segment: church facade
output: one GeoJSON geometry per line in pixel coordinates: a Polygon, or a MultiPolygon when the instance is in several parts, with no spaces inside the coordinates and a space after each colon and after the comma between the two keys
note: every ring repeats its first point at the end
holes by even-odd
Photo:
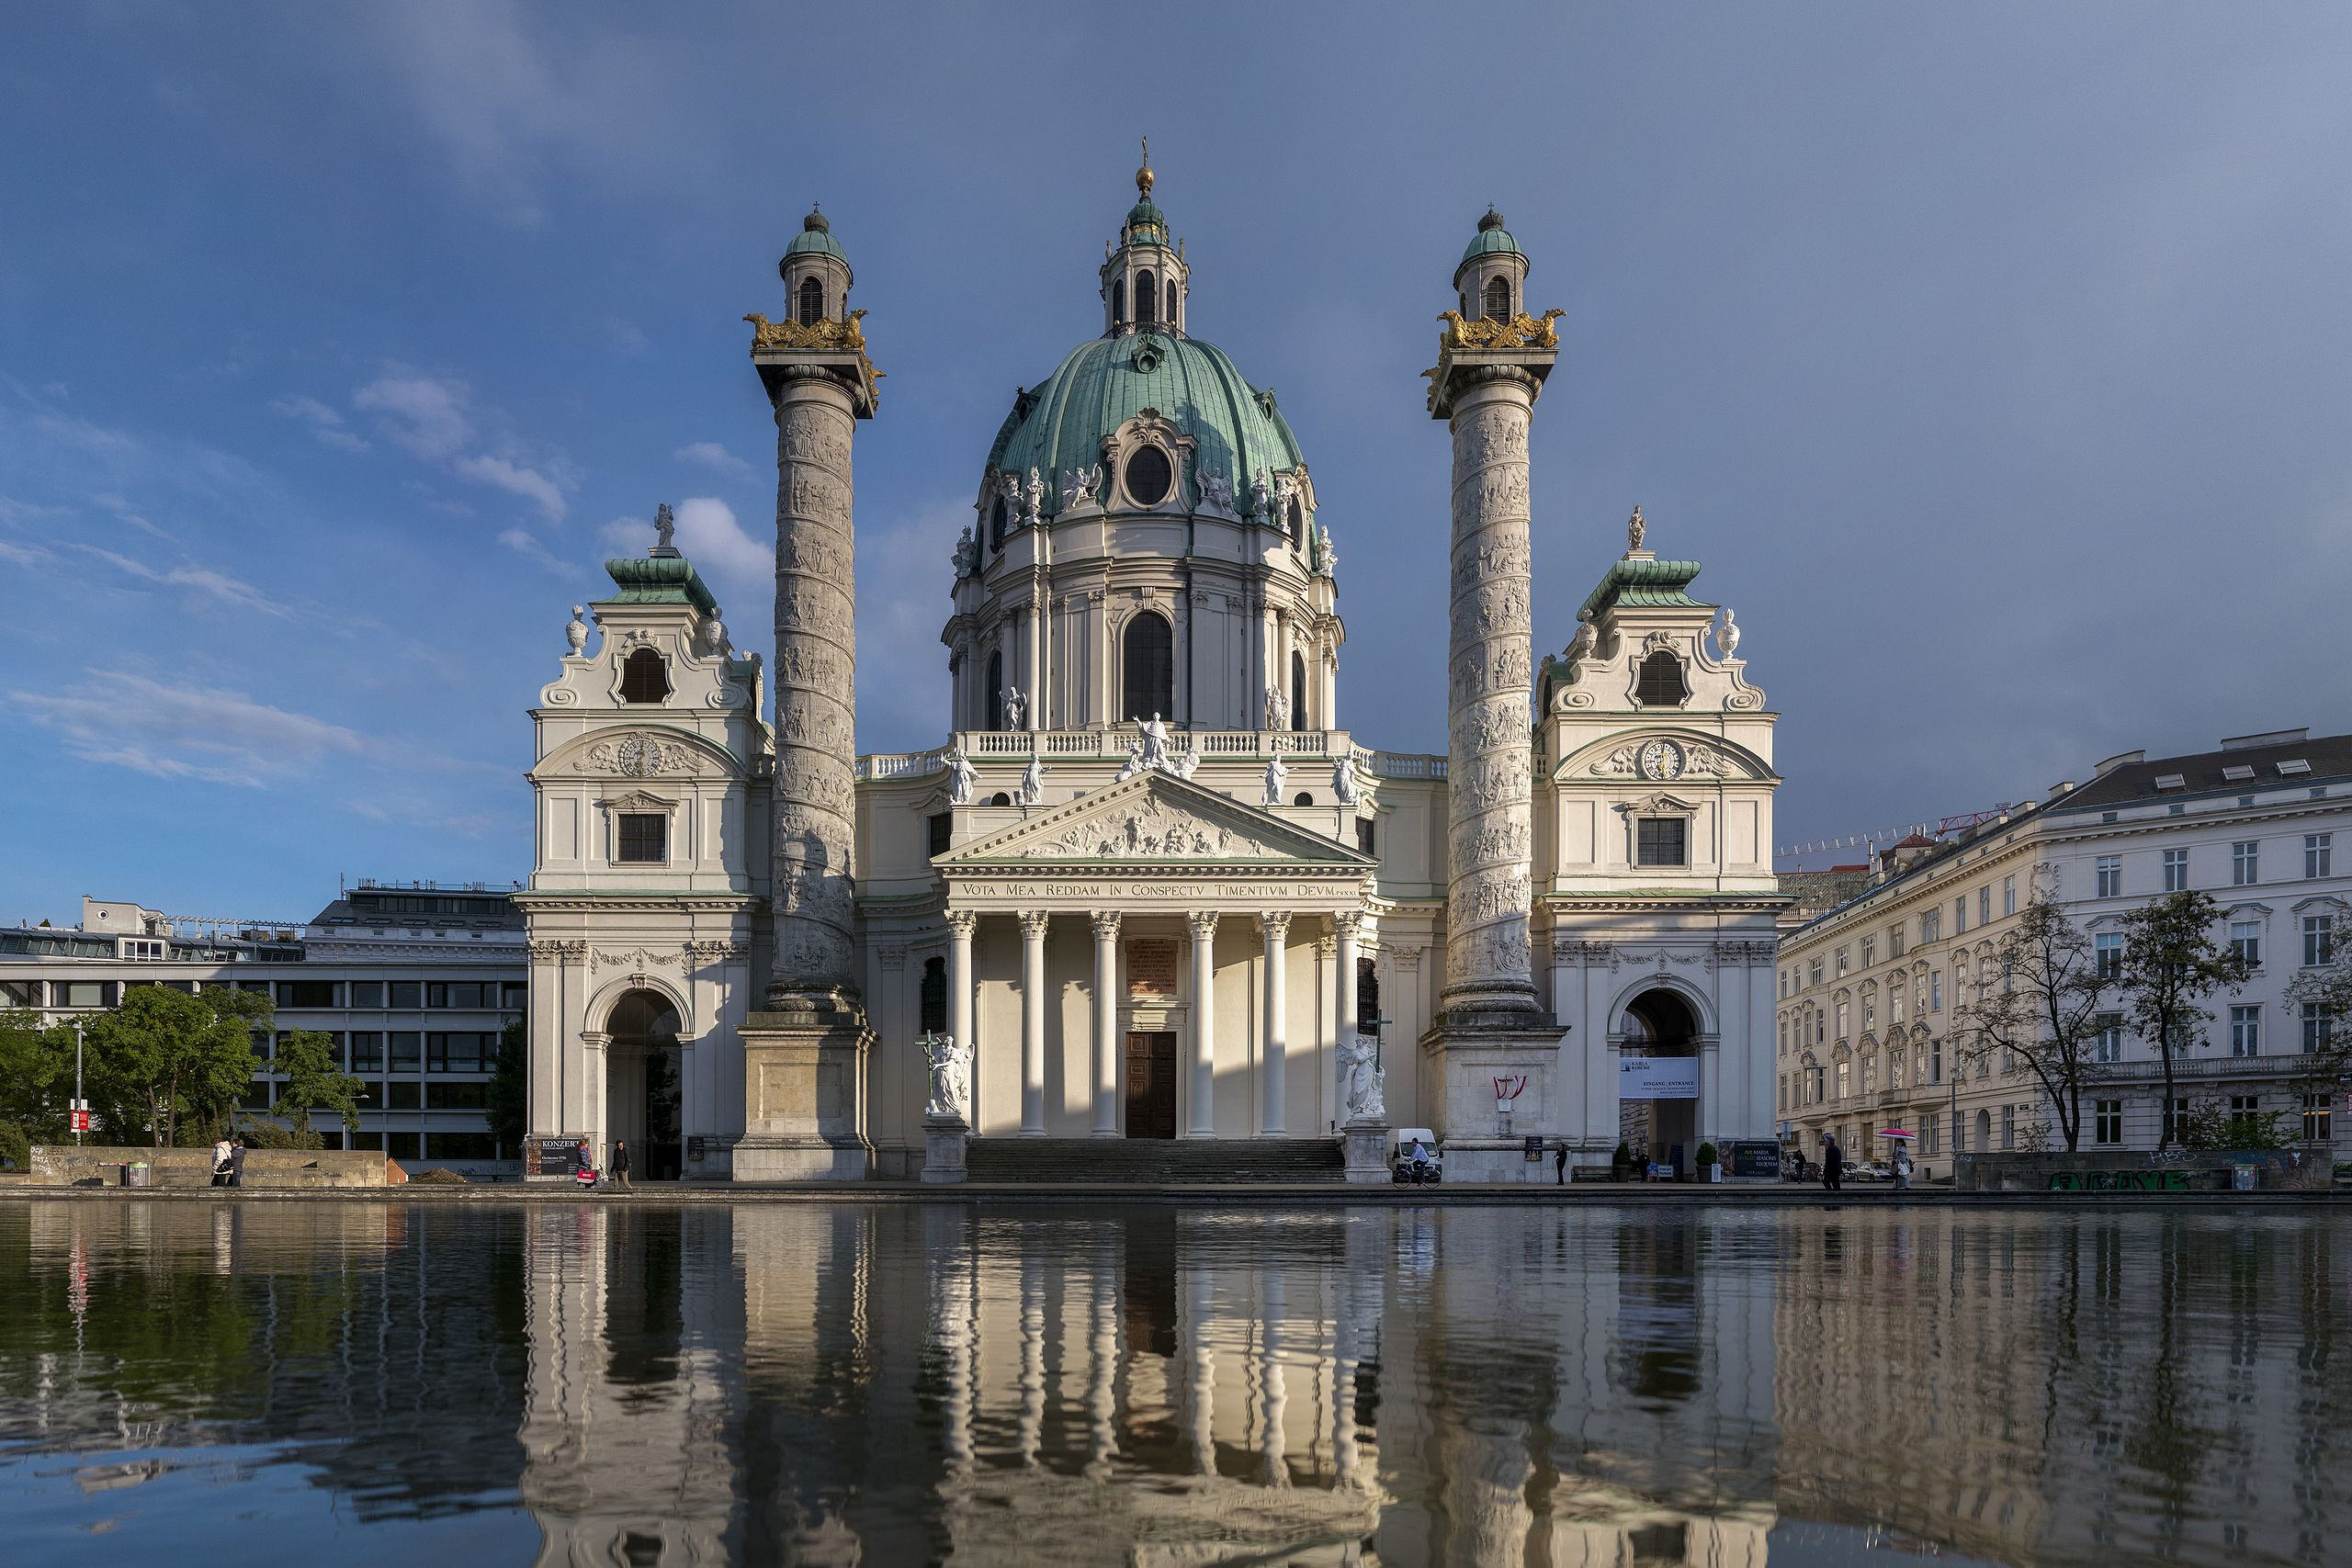
{"type": "Polygon", "coordinates": [[[713,596],[668,536],[645,558],[609,562],[614,592],[574,612],[562,666],[534,708],[536,862],[529,891],[531,1132],[543,1147],[631,1145],[636,1173],[750,1180],[955,1174],[965,1140],[1380,1140],[1390,1129],[1432,1128],[1444,1142],[1448,1180],[1551,1180],[1528,1140],[1604,1168],[1622,1139],[1690,1168],[1699,1143],[1773,1137],[1772,716],[1736,655],[1738,629],[1689,591],[1700,568],[1647,551],[1642,517],[1581,609],[1576,643],[1535,666],[1529,423],[1557,353],[1554,317],[1526,312],[1527,257],[1491,212],[1462,256],[1427,400],[1453,434],[1448,753],[1385,752],[1348,727],[1339,706],[1340,552],[1306,457],[1274,399],[1190,327],[1189,267],[1144,171],[1097,277],[1100,329],[1012,403],[978,468],[974,523],[955,549],[944,631],[952,729],[933,750],[898,756],[854,751],[854,434],[880,403],[845,252],[813,214],[783,259],[784,319],[754,314],[752,355],[779,429],[775,666],[735,653],[713,596]]]}

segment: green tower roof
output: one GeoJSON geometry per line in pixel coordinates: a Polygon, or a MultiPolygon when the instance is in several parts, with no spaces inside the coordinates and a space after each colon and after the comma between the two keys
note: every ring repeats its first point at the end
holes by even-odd
{"type": "Polygon", "coordinates": [[[1616,561],[1579,609],[1578,617],[1596,616],[1610,606],[1714,608],[1690,596],[1687,590],[1702,568],[1698,561],[1623,558],[1616,561]]]}
{"type": "Polygon", "coordinates": [[[813,210],[804,220],[803,231],[791,241],[785,252],[786,257],[808,254],[826,254],[845,261],[845,256],[840,245],[831,235],[829,223],[820,212],[813,210]]]}
{"type": "Polygon", "coordinates": [[[1172,421],[1195,441],[1194,471],[1221,470],[1242,494],[1254,470],[1292,471],[1303,461],[1295,437],[1268,392],[1252,389],[1223,351],[1199,339],[1157,329],[1099,337],[1074,348],[1045,383],[1020,395],[990,447],[989,467],[1021,474],[1035,466],[1050,479],[1102,461],[1102,440],[1148,408],[1172,421]]]}
{"type": "Polygon", "coordinates": [[[608,559],[605,566],[617,591],[599,604],[690,604],[707,615],[717,616],[719,613],[717,602],[685,557],[673,553],[608,559]]]}
{"type": "Polygon", "coordinates": [[[1476,233],[1463,254],[1461,260],[1465,264],[1480,254],[1500,253],[1524,255],[1514,238],[1503,225],[1504,221],[1499,212],[1491,208],[1480,220],[1476,233]]]}

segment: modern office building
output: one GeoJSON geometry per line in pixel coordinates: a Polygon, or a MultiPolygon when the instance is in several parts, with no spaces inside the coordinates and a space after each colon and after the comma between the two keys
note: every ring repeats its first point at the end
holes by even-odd
{"type": "MultiPolygon", "coordinates": [[[[134,903],[85,898],[79,926],[0,929],[0,1007],[32,1010],[52,1024],[117,1005],[128,987],[156,984],[189,991],[213,984],[262,991],[273,998],[277,1032],[309,1030],[328,1033],[347,1069],[369,1085],[352,1147],[382,1148],[410,1169],[443,1167],[478,1175],[514,1171],[520,1152],[499,1147],[489,1130],[484,1108],[503,1028],[525,1013],[526,974],[521,915],[506,892],[482,885],[383,884],[362,880],[307,921],[272,924],[172,916],[134,903]]],[[[245,1111],[266,1113],[280,1080],[261,1072],[243,1101],[245,1111]]],[[[320,1127],[328,1147],[343,1146],[341,1127],[320,1127]]],[[[256,1042],[256,1057],[270,1057],[272,1042],[256,1042]]]]}

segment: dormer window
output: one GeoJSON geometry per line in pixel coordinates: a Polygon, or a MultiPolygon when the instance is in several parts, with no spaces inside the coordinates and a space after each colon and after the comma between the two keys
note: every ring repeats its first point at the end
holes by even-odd
{"type": "Polygon", "coordinates": [[[672,690],[662,656],[651,648],[639,648],[629,654],[623,663],[620,694],[626,704],[658,704],[666,700],[672,690]]]}
{"type": "Polygon", "coordinates": [[[803,326],[813,326],[822,319],[824,309],[824,299],[821,281],[813,276],[803,279],[798,288],[797,316],[798,323],[803,326]]]}
{"type": "Polygon", "coordinates": [[[1485,287],[1483,312],[1486,319],[1498,321],[1507,321],[1510,316],[1510,296],[1509,279],[1498,276],[1489,279],[1485,287]]]}
{"type": "Polygon", "coordinates": [[[1661,649],[1648,656],[1641,664],[1635,695],[1636,704],[1645,707],[1677,707],[1688,700],[1689,693],[1680,660],[1671,652],[1661,649]]]}

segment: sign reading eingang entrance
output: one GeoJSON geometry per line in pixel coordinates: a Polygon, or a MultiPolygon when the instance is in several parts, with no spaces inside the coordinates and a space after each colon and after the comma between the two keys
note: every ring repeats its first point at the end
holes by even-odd
{"type": "Polygon", "coordinates": [[[1621,1056],[1619,1099],[1627,1100],[1695,1099],[1699,1091],[1698,1078],[1699,1062],[1695,1056],[1665,1057],[1621,1056]]]}

